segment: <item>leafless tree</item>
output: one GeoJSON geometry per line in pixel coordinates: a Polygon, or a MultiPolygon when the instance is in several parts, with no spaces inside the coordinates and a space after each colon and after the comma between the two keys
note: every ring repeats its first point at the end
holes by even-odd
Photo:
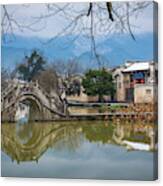
{"type": "MultiPolygon", "coordinates": [[[[9,6],[11,5],[2,5],[2,10],[1,8],[2,13],[1,24],[1,31],[3,38],[4,41],[6,41],[5,33],[6,34],[10,34],[14,39],[15,35],[15,30],[19,30],[21,32],[25,32],[26,30],[30,30],[34,32],[38,32],[46,27],[44,26],[38,27],[37,23],[41,22],[39,21],[41,20],[37,20],[33,19],[30,23],[26,23],[26,21],[25,21],[22,23],[19,22],[16,17],[16,11],[18,10],[12,11],[10,11],[9,6]]],[[[30,6],[24,5],[20,5],[20,9],[26,8],[30,8],[30,6]]],[[[12,38],[9,38],[9,42],[11,40],[12,38]]]]}
{"type": "Polygon", "coordinates": [[[3,92],[7,87],[8,85],[8,81],[10,78],[10,76],[6,69],[2,68],[1,71],[1,88],[3,92]]]}
{"type": "Polygon", "coordinates": [[[53,91],[55,91],[53,90],[57,91],[58,94],[59,92],[59,86],[58,77],[56,72],[55,69],[51,68],[51,66],[46,67],[48,68],[44,68],[46,69],[42,71],[37,75],[35,76],[34,81],[37,80],[39,84],[44,90],[46,92],[49,94],[53,91]]]}
{"type": "Polygon", "coordinates": [[[54,69],[55,69],[58,74],[59,75],[65,78],[66,79],[70,80],[73,76],[78,74],[82,72],[82,67],[78,62],[74,60],[70,60],[66,61],[58,60],[59,61],[54,61],[52,65],[54,69]]]}
{"type": "Polygon", "coordinates": [[[62,87],[65,91],[67,95],[75,94],[79,94],[81,86],[80,77],[80,73],[81,75],[82,69],[81,64],[74,60],[70,60],[68,61],[55,61],[52,66],[52,67],[57,73],[60,78],[60,83],[62,87]]]}

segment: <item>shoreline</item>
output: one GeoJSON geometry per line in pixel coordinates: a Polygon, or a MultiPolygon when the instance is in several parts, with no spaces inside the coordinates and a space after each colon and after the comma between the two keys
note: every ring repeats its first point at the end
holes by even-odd
{"type": "MultiPolygon", "coordinates": [[[[37,122],[51,122],[58,121],[56,122],[63,121],[88,121],[101,120],[105,121],[122,120],[133,122],[136,120],[142,120],[143,123],[145,121],[157,123],[157,113],[155,112],[127,112],[129,113],[123,112],[109,112],[107,113],[92,113],[80,114],[82,113],[70,114],[69,116],[61,118],[49,119],[36,119],[32,121],[37,122]]],[[[13,120],[7,120],[3,120],[2,118],[1,123],[13,123],[17,121],[13,120]]]]}

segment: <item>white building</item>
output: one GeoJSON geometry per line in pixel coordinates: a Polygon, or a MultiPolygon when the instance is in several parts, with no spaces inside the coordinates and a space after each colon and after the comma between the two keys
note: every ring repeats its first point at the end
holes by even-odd
{"type": "Polygon", "coordinates": [[[156,63],[152,61],[127,61],[125,64],[113,70],[113,76],[115,80],[116,86],[116,97],[117,101],[125,101],[137,103],[144,103],[153,102],[157,101],[157,86],[158,78],[157,80],[158,70],[157,63],[156,63]]]}

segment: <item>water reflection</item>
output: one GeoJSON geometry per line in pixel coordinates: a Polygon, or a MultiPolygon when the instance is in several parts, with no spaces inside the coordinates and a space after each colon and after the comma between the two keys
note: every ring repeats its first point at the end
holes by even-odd
{"type": "Polygon", "coordinates": [[[27,123],[21,124],[22,123],[17,123],[16,126],[16,135],[18,141],[20,141],[18,142],[23,144],[27,143],[32,136],[33,131],[32,129],[32,125],[31,123],[27,123]]]}
{"type": "Polygon", "coordinates": [[[112,123],[108,122],[99,121],[95,122],[90,121],[86,122],[85,121],[81,122],[73,122],[37,123],[31,123],[23,125],[9,124],[2,124],[2,151],[6,153],[13,160],[15,160],[19,163],[25,161],[34,161],[38,162],[39,158],[50,148],[59,150],[66,149],[70,151],[76,151],[82,144],[86,139],[90,142],[106,144],[120,145],[129,150],[143,150],[152,151],[156,149],[156,145],[157,141],[156,136],[156,127],[152,124],[145,124],[137,123],[133,124],[129,123],[124,123],[122,124],[118,121],[112,123]]]}

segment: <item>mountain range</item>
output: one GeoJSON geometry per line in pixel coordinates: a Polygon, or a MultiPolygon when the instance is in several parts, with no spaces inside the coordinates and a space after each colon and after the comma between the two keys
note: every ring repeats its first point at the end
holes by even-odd
{"type": "MultiPolygon", "coordinates": [[[[29,37],[25,37],[17,35],[12,41],[6,42],[2,42],[1,51],[1,57],[2,67],[11,70],[13,70],[17,64],[21,63],[25,55],[29,55],[33,49],[38,49],[47,60],[49,64],[58,60],[67,61],[73,59],[80,63],[83,69],[93,68],[97,68],[97,60],[94,54],[91,49],[91,44],[90,39],[83,36],[64,36],[56,38],[49,40],[45,38],[29,37]],[[73,38],[77,38],[76,40],[73,38]]],[[[96,49],[100,60],[105,64],[110,67],[114,67],[121,64],[126,60],[153,60],[153,33],[144,33],[135,35],[136,41],[131,38],[130,35],[124,34],[118,35],[120,34],[116,34],[109,36],[101,36],[103,37],[98,36],[96,40],[96,49]]]]}

